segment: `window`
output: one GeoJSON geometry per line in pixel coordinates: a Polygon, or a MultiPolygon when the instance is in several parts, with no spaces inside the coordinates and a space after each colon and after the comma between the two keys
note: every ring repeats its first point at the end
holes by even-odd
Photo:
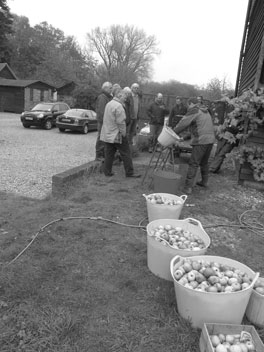
{"type": "Polygon", "coordinates": [[[30,88],[30,101],[33,101],[33,88],[30,88]]]}
{"type": "Polygon", "coordinates": [[[40,90],[40,101],[44,101],[44,90],[40,90]]]}
{"type": "Polygon", "coordinates": [[[60,110],[63,111],[67,111],[68,109],[68,107],[64,104],[60,104],[60,110]]]}

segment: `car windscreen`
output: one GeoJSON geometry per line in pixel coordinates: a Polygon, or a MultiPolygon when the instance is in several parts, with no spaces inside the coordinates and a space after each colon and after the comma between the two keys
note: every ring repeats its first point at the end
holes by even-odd
{"type": "Polygon", "coordinates": [[[83,111],[75,110],[69,110],[63,114],[66,116],[75,117],[81,117],[85,114],[84,113],[83,111]]]}
{"type": "Polygon", "coordinates": [[[31,110],[33,111],[37,111],[35,110],[42,111],[51,111],[53,105],[51,104],[38,104],[31,110]]]}

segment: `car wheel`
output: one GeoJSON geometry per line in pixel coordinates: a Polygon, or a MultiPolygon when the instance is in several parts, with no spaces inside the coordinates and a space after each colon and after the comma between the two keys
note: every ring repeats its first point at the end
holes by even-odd
{"type": "Polygon", "coordinates": [[[52,129],[52,121],[48,119],[45,123],[44,127],[45,127],[46,130],[48,130],[52,129]]]}
{"type": "Polygon", "coordinates": [[[23,127],[26,128],[30,128],[30,125],[23,123],[23,127]]]}
{"type": "Polygon", "coordinates": [[[89,129],[87,124],[86,123],[83,127],[83,133],[86,134],[88,133],[89,129]]]}
{"type": "Polygon", "coordinates": [[[61,132],[65,132],[65,129],[63,128],[59,128],[60,133],[61,132]]]}

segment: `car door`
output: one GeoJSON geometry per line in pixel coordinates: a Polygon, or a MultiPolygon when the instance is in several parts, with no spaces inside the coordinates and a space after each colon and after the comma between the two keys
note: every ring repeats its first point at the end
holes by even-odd
{"type": "Polygon", "coordinates": [[[57,116],[61,115],[62,113],[60,109],[60,105],[59,104],[55,104],[52,109],[52,121],[54,125],[56,124],[56,120],[57,116]]]}
{"type": "Polygon", "coordinates": [[[94,111],[90,110],[88,111],[89,117],[89,124],[90,130],[96,130],[97,128],[97,124],[96,113],[94,111]]]}

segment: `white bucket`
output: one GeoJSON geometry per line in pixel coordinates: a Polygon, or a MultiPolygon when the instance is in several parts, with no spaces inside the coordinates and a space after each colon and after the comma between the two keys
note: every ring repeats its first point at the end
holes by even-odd
{"type": "Polygon", "coordinates": [[[191,218],[187,218],[183,220],[165,219],[161,219],[150,222],[147,226],[147,261],[149,270],[154,274],[161,278],[167,280],[172,281],[172,277],[170,271],[170,263],[171,259],[177,255],[180,255],[186,257],[197,255],[204,255],[211,242],[210,238],[204,230],[200,222],[197,220],[191,218]],[[198,251],[187,250],[181,249],[176,249],[169,245],[165,245],[158,241],[152,236],[150,234],[152,230],[156,229],[160,225],[170,225],[174,227],[180,227],[185,230],[197,235],[203,240],[205,244],[205,248],[198,251]]]}
{"type": "Polygon", "coordinates": [[[148,221],[150,222],[159,219],[179,219],[183,206],[187,198],[187,195],[177,196],[173,194],[167,193],[154,193],[169,200],[174,200],[179,202],[181,203],[177,205],[155,204],[150,202],[147,198],[147,197],[152,195],[153,194],[147,195],[149,196],[143,195],[146,199],[147,208],[148,216],[148,221]]]}
{"type": "MultiPolygon", "coordinates": [[[[255,325],[262,328],[264,327],[264,295],[261,294],[254,290],[253,289],[246,311],[246,315],[249,321],[253,323],[255,325]]],[[[264,281],[264,277],[259,279],[264,281]]]]}
{"type": "Polygon", "coordinates": [[[177,142],[179,142],[180,138],[171,128],[165,125],[162,130],[159,136],[158,137],[158,141],[163,147],[167,147],[176,143],[177,142]]]}
{"type": "Polygon", "coordinates": [[[190,259],[197,260],[205,260],[210,262],[214,262],[227,265],[239,269],[247,274],[253,281],[247,288],[241,291],[226,293],[219,293],[198,291],[184,286],[177,282],[173,274],[176,268],[182,265],[184,258],[177,256],[171,260],[170,267],[171,276],[173,277],[176,298],[178,311],[183,318],[190,320],[193,327],[203,328],[202,327],[204,323],[216,323],[237,324],[241,324],[245,312],[255,283],[259,275],[245,265],[237,261],[228,258],[215,256],[194,256],[190,259]]]}

